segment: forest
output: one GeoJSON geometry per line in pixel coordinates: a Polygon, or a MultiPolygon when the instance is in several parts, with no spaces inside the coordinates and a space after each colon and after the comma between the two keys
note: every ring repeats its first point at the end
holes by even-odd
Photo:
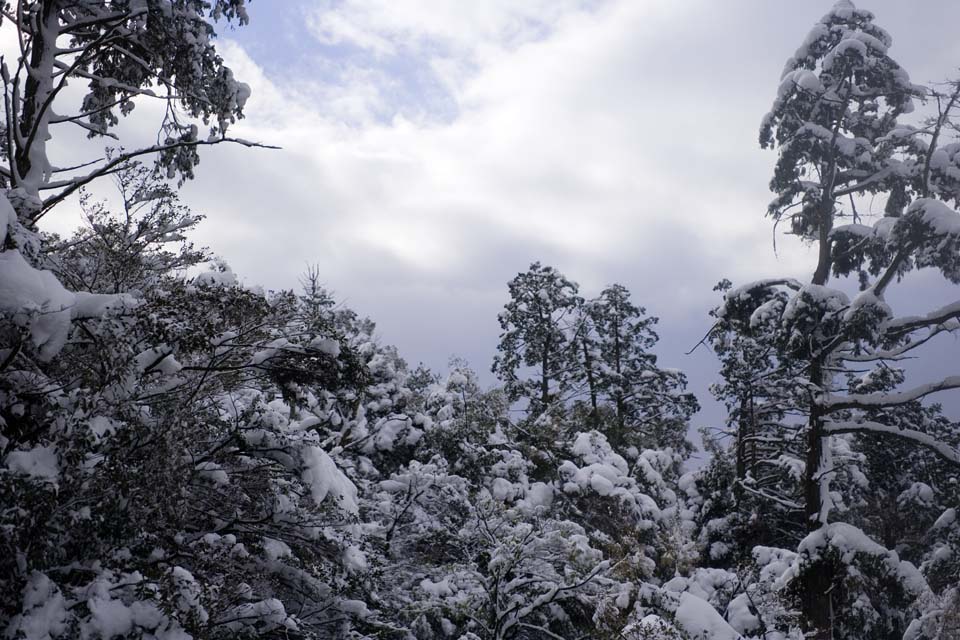
{"type": "Polygon", "coordinates": [[[719,280],[698,348],[712,351],[720,371],[709,392],[726,407],[724,424],[696,432],[699,405],[683,371],[663,366],[656,355],[658,317],[621,282],[590,291],[536,256],[504,286],[491,384],[462,358],[441,371],[409,364],[365,318],[327,288],[321,268],[306,266],[295,290],[264,290],[193,239],[202,218],[181,195],[182,185],[205,179],[199,159],[213,146],[270,147],[271,143],[231,136],[252,91],[218,54],[217,30],[242,26],[266,3],[241,0],[24,0],[2,3],[4,115],[0,137],[0,632],[5,639],[189,640],[237,638],[431,640],[958,640],[960,632],[960,425],[947,400],[960,389],[960,375],[933,376],[922,366],[933,350],[956,351],[960,297],[943,299],[917,313],[897,314],[886,296],[922,270],[956,294],[960,273],[960,79],[917,85],[889,53],[893,39],[868,10],[840,0],[800,39],[771,54],[787,58],[781,79],[769,87],[771,111],[757,115],[760,145],[775,159],[773,175],[755,175],[774,195],[755,222],[795,236],[812,248],[807,280],[760,272],[749,282],[719,280]],[[77,131],[104,149],[101,158],[77,160],[55,142],[77,140],[77,131]],[[69,235],[46,230],[43,224],[73,208],[84,222],[69,235]],[[123,126],[135,108],[157,118],[142,139],[123,126]],[[691,458],[700,442],[708,455],[701,464],[691,458]]]}

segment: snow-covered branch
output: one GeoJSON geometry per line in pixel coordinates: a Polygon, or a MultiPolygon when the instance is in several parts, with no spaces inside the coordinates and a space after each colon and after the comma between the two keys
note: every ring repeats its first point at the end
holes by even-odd
{"type": "Polygon", "coordinates": [[[950,320],[956,319],[960,319],[960,300],[943,306],[927,314],[918,316],[907,316],[891,320],[887,325],[887,334],[891,336],[901,336],[920,328],[939,325],[943,324],[950,320]]]}
{"type": "Polygon", "coordinates": [[[875,409],[903,405],[923,398],[931,394],[952,389],[960,388],[960,376],[949,376],[939,381],[926,384],[898,393],[884,393],[850,394],[845,396],[833,394],[824,394],[819,397],[818,404],[830,412],[848,409],[875,409]]]}
{"type": "Polygon", "coordinates": [[[960,453],[947,444],[924,432],[878,423],[874,421],[854,421],[827,422],[824,427],[825,432],[829,434],[860,433],[868,433],[889,434],[922,445],[935,453],[944,460],[953,464],[960,466],[960,453]]]}

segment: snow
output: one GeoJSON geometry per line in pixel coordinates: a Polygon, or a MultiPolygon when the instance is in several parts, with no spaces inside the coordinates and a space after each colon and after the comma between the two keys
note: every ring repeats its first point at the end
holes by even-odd
{"type": "Polygon", "coordinates": [[[195,467],[199,477],[218,485],[225,485],[229,483],[229,477],[226,471],[220,465],[209,461],[198,463],[195,467]]]}
{"type": "Polygon", "coordinates": [[[928,484],[921,482],[913,482],[910,487],[902,492],[897,498],[898,503],[902,503],[914,501],[926,505],[933,505],[934,491],[928,484]]]}
{"type": "Polygon", "coordinates": [[[11,315],[18,324],[29,326],[32,340],[39,349],[42,358],[48,360],[58,353],[65,343],[69,334],[71,315],[70,307],[74,304],[75,296],[66,290],[51,271],[34,269],[17,250],[0,251],[0,311],[11,315]]]}
{"type": "Polygon", "coordinates": [[[765,583],[770,583],[775,581],[781,577],[792,565],[796,561],[797,555],[794,551],[772,547],[757,546],[752,549],[751,554],[755,563],[760,569],[760,582],[765,583]]]}
{"type": "Polygon", "coordinates": [[[130,608],[119,600],[97,595],[87,600],[87,606],[91,614],[90,626],[103,640],[109,640],[117,636],[124,636],[133,629],[133,614],[130,608]]]}
{"type": "Polygon", "coordinates": [[[957,510],[954,508],[948,508],[937,519],[932,526],[932,530],[941,529],[951,526],[957,519],[957,510]]]}
{"type": "MultiPolygon", "coordinates": [[[[869,408],[902,405],[912,401],[921,399],[930,394],[951,389],[960,388],[960,376],[955,375],[945,377],[938,381],[927,383],[898,393],[882,393],[850,394],[845,396],[836,394],[822,394],[821,401],[833,410],[851,408],[869,408]]],[[[870,430],[882,430],[871,427],[870,430]]]]}
{"type": "Polygon", "coordinates": [[[346,599],[339,602],[338,608],[345,613],[351,614],[361,618],[369,617],[371,614],[366,604],[360,600],[346,599]]]}
{"type": "Polygon", "coordinates": [[[782,303],[782,301],[776,298],[773,298],[758,306],[751,315],[749,319],[749,325],[753,330],[763,326],[769,322],[779,319],[782,303]]]}
{"type": "Polygon", "coordinates": [[[445,578],[438,582],[434,582],[429,579],[423,579],[420,583],[420,588],[427,593],[435,597],[449,596],[453,594],[454,590],[449,581],[449,578],[445,578]]]}
{"type": "Polygon", "coordinates": [[[182,365],[173,357],[171,349],[166,344],[162,344],[155,347],[142,351],[134,357],[134,364],[137,370],[142,373],[150,373],[157,372],[163,375],[171,375],[177,373],[182,369],[182,365]]]}
{"type": "Polygon", "coordinates": [[[798,554],[790,568],[776,581],[781,588],[798,575],[801,565],[816,561],[828,547],[839,553],[842,564],[853,564],[856,558],[861,555],[875,558],[881,562],[891,574],[897,576],[907,589],[916,596],[928,590],[927,583],[916,567],[912,563],[901,560],[896,552],[887,549],[872,539],[858,527],[847,523],[837,522],[824,525],[808,534],[798,545],[798,554]]]}
{"type": "Polygon", "coordinates": [[[960,316],[960,301],[948,304],[922,316],[907,316],[898,318],[889,322],[889,328],[894,329],[900,329],[925,326],[926,325],[941,324],[951,317],[960,316]]]}
{"type": "Polygon", "coordinates": [[[235,286],[239,283],[236,276],[229,266],[222,262],[218,262],[210,266],[211,268],[195,277],[194,283],[214,287],[223,287],[227,288],[235,286]]]}
{"type": "Polygon", "coordinates": [[[871,308],[875,310],[882,317],[887,318],[892,315],[892,311],[888,304],[881,299],[872,287],[863,291],[856,295],[844,315],[844,320],[849,321],[855,318],[857,314],[863,310],[871,308]]]}
{"type": "Polygon", "coordinates": [[[731,627],[741,634],[747,634],[760,628],[761,622],[758,616],[751,610],[752,606],[750,599],[746,593],[741,593],[731,600],[726,609],[725,619],[731,627]]]}
{"type": "MultiPolygon", "coordinates": [[[[41,359],[48,360],[57,354],[66,343],[71,327],[71,319],[100,317],[109,310],[118,306],[133,307],[138,303],[130,295],[97,294],[82,292],[75,293],[68,291],[51,271],[38,269],[30,265],[18,249],[0,251],[0,312],[10,315],[15,323],[29,327],[31,338],[39,349],[41,359]]],[[[16,215],[7,198],[0,193],[0,246],[2,246],[10,224],[16,223],[16,215]]]]}
{"type": "Polygon", "coordinates": [[[735,302],[748,302],[758,293],[772,288],[778,286],[785,286],[794,290],[798,290],[803,286],[800,282],[791,278],[768,279],[753,281],[727,291],[724,295],[724,302],[728,305],[735,302]]]}
{"type": "Polygon", "coordinates": [[[810,46],[822,38],[829,35],[830,30],[826,23],[830,17],[830,13],[818,23],[814,25],[792,57],[787,60],[781,78],[782,78],[794,70],[798,63],[808,56],[810,46]]]}
{"type": "Polygon", "coordinates": [[[518,489],[509,480],[499,477],[493,479],[491,485],[491,494],[496,500],[503,501],[512,500],[518,494],[518,489]]]}
{"type": "MultiPolygon", "coordinates": [[[[192,573],[183,567],[174,565],[170,571],[171,578],[176,588],[178,608],[182,611],[192,613],[202,622],[208,620],[208,614],[200,602],[200,595],[201,589],[192,573]]],[[[137,606],[140,603],[134,602],[132,606],[135,617],[135,623],[142,626],[155,626],[160,620],[145,622],[142,608],[137,606]]]]}
{"type": "Polygon", "coordinates": [[[554,496],[554,491],[552,486],[542,482],[536,482],[530,485],[526,495],[525,502],[533,507],[540,506],[548,508],[551,506],[554,496]]]}
{"type": "Polygon", "coordinates": [[[377,425],[377,432],[373,442],[377,450],[392,451],[397,443],[397,439],[402,432],[409,427],[409,420],[405,417],[400,418],[388,418],[377,425]]]}
{"type": "Polygon", "coordinates": [[[930,198],[920,198],[912,203],[907,209],[905,216],[918,215],[925,224],[930,227],[934,234],[943,236],[947,235],[960,236],[960,214],[941,201],[930,198]]]}
{"type": "Polygon", "coordinates": [[[105,416],[101,416],[92,416],[88,421],[88,426],[96,441],[98,442],[103,439],[105,435],[112,434],[117,430],[117,423],[105,416]]]}
{"type": "Polygon", "coordinates": [[[826,55],[823,60],[823,68],[827,70],[831,69],[836,61],[837,57],[845,56],[851,52],[857,54],[860,58],[866,60],[868,53],[868,47],[861,39],[854,37],[849,37],[842,40],[835,46],[833,50],[826,55]]]}
{"type": "Polygon", "coordinates": [[[12,472],[28,476],[28,477],[56,484],[59,476],[58,459],[55,445],[38,446],[31,449],[14,451],[6,456],[6,465],[12,472]]]}
{"type": "Polygon", "coordinates": [[[639,622],[632,623],[623,629],[622,637],[652,638],[650,639],[676,637],[676,631],[675,627],[659,616],[654,614],[648,614],[642,618],[639,622]]]}
{"type": "Polygon", "coordinates": [[[798,317],[811,307],[828,312],[837,311],[849,304],[849,299],[844,292],[823,285],[809,284],[802,287],[799,292],[790,299],[783,312],[783,320],[788,322],[798,317]]]}
{"type": "Polygon", "coordinates": [[[99,318],[110,312],[119,308],[126,309],[136,308],[140,304],[140,300],[129,294],[98,294],[80,291],[73,293],[74,301],[71,311],[72,319],[85,318],[99,318]]]}
{"type": "Polygon", "coordinates": [[[509,440],[504,433],[500,424],[498,423],[488,437],[487,443],[492,446],[496,446],[508,444],[509,440]]]}
{"type": "Polygon", "coordinates": [[[617,470],[608,474],[612,477],[628,473],[629,467],[625,459],[610,448],[605,436],[595,431],[578,433],[571,449],[572,453],[581,457],[584,462],[592,464],[601,464],[605,466],[612,466],[617,470]]]}
{"type": "Polygon", "coordinates": [[[600,473],[594,473],[590,478],[591,487],[601,496],[607,496],[613,493],[615,485],[606,477],[600,473]]]}
{"type": "Polygon", "coordinates": [[[799,69],[792,73],[791,79],[800,89],[812,93],[820,93],[823,89],[822,84],[816,74],[806,69],[799,69]]]}
{"type": "Polygon", "coordinates": [[[23,590],[22,614],[13,617],[9,626],[6,630],[8,637],[19,637],[18,633],[29,640],[46,640],[60,636],[65,632],[67,615],[66,603],[57,586],[43,573],[33,572],[29,577],[23,590]]]}
{"type": "Polygon", "coordinates": [[[831,144],[842,154],[849,157],[854,157],[857,153],[857,139],[851,138],[839,133],[837,134],[823,126],[813,122],[806,122],[797,129],[797,135],[808,134],[826,144],[831,144]]]}
{"type": "Polygon", "coordinates": [[[309,347],[334,358],[338,357],[341,351],[341,348],[339,342],[333,339],[324,337],[318,337],[311,341],[309,347]]]}
{"type": "MultiPolygon", "coordinates": [[[[652,526],[650,518],[656,519],[660,513],[658,505],[652,498],[641,491],[636,479],[629,474],[629,466],[624,458],[612,450],[605,437],[597,431],[576,434],[572,449],[584,463],[582,467],[570,460],[563,460],[558,468],[563,492],[571,495],[591,493],[604,497],[613,497],[629,508],[636,518],[636,524],[642,527],[652,526]]],[[[649,461],[642,456],[638,463],[648,482],[656,487],[662,480],[649,461]]]]}
{"type": "Polygon", "coordinates": [[[939,544],[935,546],[934,551],[930,554],[929,565],[935,565],[942,562],[948,561],[953,555],[953,550],[949,545],[939,544]]]}
{"type": "Polygon", "coordinates": [[[875,233],[875,228],[871,226],[858,223],[850,223],[852,224],[840,225],[833,228],[830,233],[831,237],[844,234],[854,235],[863,238],[867,238],[872,237],[875,233]]]}
{"type": "Polygon", "coordinates": [[[267,623],[278,625],[287,624],[288,618],[285,608],[282,602],[274,597],[263,600],[242,604],[227,610],[222,614],[223,618],[230,621],[223,626],[236,632],[246,627],[246,620],[255,621],[259,627],[267,623]]]}
{"type": "Polygon", "coordinates": [[[0,247],[4,247],[9,227],[17,222],[17,216],[15,211],[9,201],[4,195],[0,194],[0,247]]]}
{"type": "Polygon", "coordinates": [[[701,637],[713,640],[742,640],[742,636],[733,629],[709,603],[689,593],[684,592],[681,596],[675,615],[676,624],[688,634],[694,637],[701,637]]]}
{"type": "Polygon", "coordinates": [[[235,96],[236,106],[241,109],[244,107],[252,92],[249,84],[240,81],[236,81],[235,84],[236,91],[235,96]]]}
{"type": "MultiPolygon", "coordinates": [[[[40,187],[51,180],[52,167],[47,154],[47,141],[51,138],[49,126],[53,110],[40,108],[33,127],[32,142],[28,148],[29,168],[21,177],[19,185],[28,195],[38,199],[40,187]]],[[[38,18],[37,23],[44,45],[35,49],[34,54],[40,54],[32,67],[36,81],[34,104],[41,105],[55,95],[53,70],[57,53],[55,41],[58,30],[59,15],[52,12],[42,20],[38,18]]]]}
{"type": "Polygon", "coordinates": [[[361,549],[352,545],[348,545],[344,550],[342,554],[342,560],[346,569],[349,573],[360,573],[365,571],[369,568],[369,563],[367,557],[361,549]]]}
{"type": "Polygon", "coordinates": [[[898,222],[901,218],[889,216],[885,216],[876,221],[873,226],[875,234],[879,237],[885,239],[889,239],[898,222]]]}
{"type": "Polygon", "coordinates": [[[359,510],[357,501],[358,493],[356,486],[338,469],[335,463],[323,449],[315,446],[309,446],[302,453],[304,468],[302,474],[303,482],[309,486],[313,498],[316,504],[321,504],[329,494],[337,500],[340,507],[351,514],[357,514],[359,510]]]}
{"type": "Polygon", "coordinates": [[[822,21],[826,22],[835,17],[845,20],[848,20],[852,15],[855,10],[855,4],[850,0],[838,0],[834,5],[829,13],[824,17],[822,21]]]}
{"type": "Polygon", "coordinates": [[[273,561],[283,558],[292,557],[293,553],[290,547],[282,541],[273,538],[265,537],[262,544],[264,553],[268,560],[273,561]]]}

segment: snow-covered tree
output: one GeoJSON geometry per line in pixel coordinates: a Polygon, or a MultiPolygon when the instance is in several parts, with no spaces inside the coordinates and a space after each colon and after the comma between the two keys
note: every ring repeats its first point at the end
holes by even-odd
{"type": "Polygon", "coordinates": [[[175,190],[147,167],[132,161],[118,168],[114,178],[118,188],[121,211],[115,214],[105,201],[96,201],[90,193],[82,192],[80,202],[85,224],[69,239],[45,238],[45,264],[68,289],[101,293],[141,293],[163,278],[199,265],[210,258],[204,250],[195,249],[186,237],[201,219],[181,203],[175,190]]]}
{"type": "MultiPolygon", "coordinates": [[[[0,417],[2,568],[0,624],[11,637],[270,637],[297,633],[310,637],[340,637],[356,623],[376,618],[350,596],[363,594],[354,576],[364,564],[362,531],[355,526],[360,508],[354,470],[358,462],[344,445],[359,419],[349,402],[368,381],[360,357],[335,328],[326,333],[305,321],[307,303],[288,293],[266,295],[244,288],[222,263],[189,279],[179,270],[200,258],[181,237],[198,219],[177,204],[174,195],[135,166],[117,174],[124,197],[120,214],[99,206],[88,207],[89,225],[68,241],[49,240],[44,258],[62,280],[78,287],[63,310],[37,307],[3,315],[0,325],[0,417]],[[44,352],[54,339],[55,352],[44,352]]],[[[18,280],[3,280],[5,304],[18,280]]],[[[25,278],[45,273],[22,263],[25,278]]]]}
{"type": "Polygon", "coordinates": [[[23,225],[30,226],[49,209],[86,184],[138,156],[152,154],[171,176],[191,177],[198,159],[196,147],[224,140],[228,126],[240,116],[250,88],[236,80],[215,50],[213,21],[248,22],[244,0],[162,0],[146,2],[68,2],[64,0],[30,0],[4,7],[3,30],[13,30],[21,50],[16,60],[2,63],[5,94],[5,156],[9,163],[1,172],[23,225]],[[155,145],[120,151],[98,160],[68,167],[49,157],[48,141],[70,126],[81,128],[91,137],[117,137],[110,131],[135,105],[148,99],[162,102],[164,110],[155,145]],[[88,85],[77,106],[75,97],[67,95],[67,87],[82,83],[88,85]],[[201,122],[209,126],[209,137],[200,136],[197,126],[201,122]]]}
{"type": "Polygon", "coordinates": [[[519,274],[508,283],[510,298],[499,318],[502,331],[493,370],[503,382],[508,398],[513,402],[525,400],[530,417],[536,417],[552,409],[561,408],[569,401],[572,389],[576,382],[578,366],[576,347],[572,340],[577,308],[581,301],[576,284],[570,281],[554,268],[534,262],[526,272],[519,274]]]}
{"type": "MultiPolygon", "coordinates": [[[[887,289],[911,269],[932,268],[957,283],[960,215],[944,203],[958,197],[950,182],[934,181],[935,168],[951,165],[954,143],[943,143],[955,101],[950,101],[927,127],[901,125],[897,118],[912,111],[913,100],[925,94],[889,56],[890,36],[873,22],[873,15],[843,0],[817,24],[786,66],[776,100],[761,128],[761,145],[777,148],[779,153],[771,189],[777,194],[769,210],[775,221],[789,220],[792,232],[814,244],[818,258],[810,285],[787,279],[762,280],[726,292],[719,319],[741,318],[740,327],[765,333],[753,343],[773,361],[761,371],[776,371],[777,385],[764,387],[759,396],[797,452],[784,449],[781,461],[796,469],[800,487],[794,505],[801,511],[808,531],[780,583],[797,598],[803,627],[816,639],[852,633],[898,634],[906,627],[905,609],[921,605],[929,590],[920,573],[851,524],[832,521],[847,510],[844,491],[857,481],[863,456],[851,448],[847,433],[896,438],[912,446],[927,448],[949,464],[960,464],[957,449],[937,437],[937,419],[928,412],[915,412],[918,422],[898,425],[896,408],[960,386],[960,379],[950,377],[904,389],[902,379],[891,379],[890,385],[864,392],[842,374],[849,367],[885,369],[888,362],[922,353],[920,347],[942,332],[957,330],[960,308],[953,302],[922,316],[897,317],[884,299],[887,289]],[[867,227],[856,208],[858,196],[884,195],[887,215],[867,227]],[[826,286],[830,275],[859,277],[861,292],[852,299],[843,290],[826,286]]],[[[742,343],[734,348],[741,355],[755,346],[742,343]]],[[[737,389],[730,397],[749,398],[737,389]]]]}
{"type": "Polygon", "coordinates": [[[631,302],[629,289],[616,283],[606,288],[586,306],[592,332],[585,332],[584,350],[595,354],[591,363],[594,370],[590,375],[610,409],[611,424],[605,429],[611,441],[619,450],[634,447],[638,449],[671,447],[678,451],[685,449],[689,417],[699,409],[694,395],[685,392],[686,378],[681,371],[660,368],[657,364],[657,356],[650,352],[659,339],[653,328],[659,320],[631,302]]]}
{"type": "MultiPolygon", "coordinates": [[[[713,519],[705,520],[703,533],[710,539],[722,529],[727,541],[705,548],[711,561],[733,550],[738,559],[749,559],[754,546],[799,541],[804,535],[802,497],[803,444],[795,435],[800,427],[787,419],[799,401],[787,391],[795,387],[795,380],[803,375],[803,362],[783,356],[776,342],[776,309],[786,303],[786,294],[773,288],[762,289],[759,284],[753,293],[768,296],[759,306],[753,298],[747,298],[745,305],[731,295],[717,316],[716,322],[709,335],[710,345],[719,359],[722,381],[712,386],[711,392],[726,405],[727,413],[727,433],[732,439],[730,453],[716,450],[710,464],[710,473],[704,475],[701,493],[714,496],[711,506],[713,519]],[[715,506],[727,504],[727,512],[717,512],[715,506]]],[[[723,280],[715,290],[727,291],[731,283],[723,280]]]]}

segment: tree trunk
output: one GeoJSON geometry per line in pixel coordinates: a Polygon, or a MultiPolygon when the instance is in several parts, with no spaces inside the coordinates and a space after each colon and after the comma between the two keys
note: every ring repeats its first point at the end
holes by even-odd
{"type": "Polygon", "coordinates": [[[733,486],[734,491],[735,503],[739,511],[743,496],[743,488],[741,483],[745,480],[746,472],[746,440],[748,436],[749,423],[748,408],[748,400],[745,396],[741,398],[737,432],[736,453],[736,461],[735,465],[736,475],[736,481],[733,486]]]}
{"type": "MultiPolygon", "coordinates": [[[[823,508],[824,499],[822,479],[825,436],[823,429],[823,411],[815,401],[811,401],[811,406],[807,436],[804,482],[804,510],[808,531],[812,532],[826,525],[827,514],[823,508]]],[[[831,588],[835,579],[833,567],[822,559],[809,567],[802,577],[802,589],[801,604],[805,629],[814,640],[833,640],[832,622],[833,615],[831,588]]],[[[811,363],[810,381],[815,390],[822,390],[824,381],[823,362],[816,360],[811,363]]]]}
{"type": "MultiPolygon", "coordinates": [[[[812,532],[827,524],[827,514],[823,507],[824,500],[822,478],[824,451],[823,412],[815,398],[811,396],[807,437],[804,482],[804,510],[808,531],[812,532]]],[[[802,579],[802,608],[804,628],[814,640],[832,640],[832,598],[830,590],[834,580],[834,570],[822,559],[809,567],[802,579]]],[[[833,225],[834,203],[833,191],[837,162],[832,158],[824,171],[825,186],[820,205],[818,232],[818,263],[812,279],[814,285],[825,285],[828,280],[832,263],[830,233],[833,225]]],[[[812,354],[809,380],[815,395],[823,390],[825,354],[812,354]]],[[[839,128],[839,120],[833,134],[835,142],[839,128]]]]}
{"type": "MultiPolygon", "coordinates": [[[[812,279],[812,284],[824,286],[829,278],[831,265],[831,247],[830,234],[833,224],[833,211],[834,201],[831,194],[828,198],[826,194],[820,206],[819,234],[818,245],[818,263],[812,279]]],[[[836,171],[831,167],[830,171],[836,171]]],[[[828,193],[832,194],[832,188],[828,193]]]]}
{"type": "Polygon", "coordinates": [[[616,309],[617,316],[614,326],[614,368],[618,378],[615,396],[615,400],[618,428],[621,435],[625,429],[625,405],[623,393],[622,377],[622,364],[620,328],[620,310],[616,309]]]}
{"type": "Polygon", "coordinates": [[[590,353],[587,341],[583,340],[584,363],[588,384],[589,393],[591,405],[591,412],[590,417],[591,426],[595,429],[599,428],[598,395],[597,394],[596,382],[592,368],[593,362],[590,353]]]}
{"type": "Polygon", "coordinates": [[[541,411],[546,411],[549,401],[549,364],[550,340],[548,335],[544,342],[541,360],[541,411]]]}
{"type": "MultiPolygon", "coordinates": [[[[24,186],[30,196],[39,196],[39,188],[44,168],[36,166],[35,160],[42,157],[45,161],[46,136],[45,123],[50,117],[50,105],[44,106],[52,91],[54,65],[56,54],[56,40],[59,29],[59,1],[47,0],[36,14],[31,43],[29,71],[26,77],[19,121],[20,137],[24,142],[17,144],[14,162],[22,185],[18,182],[17,186],[24,186]],[[36,148],[40,149],[39,153],[32,150],[36,148]]],[[[12,105],[12,109],[17,109],[17,105],[12,105]]]]}

